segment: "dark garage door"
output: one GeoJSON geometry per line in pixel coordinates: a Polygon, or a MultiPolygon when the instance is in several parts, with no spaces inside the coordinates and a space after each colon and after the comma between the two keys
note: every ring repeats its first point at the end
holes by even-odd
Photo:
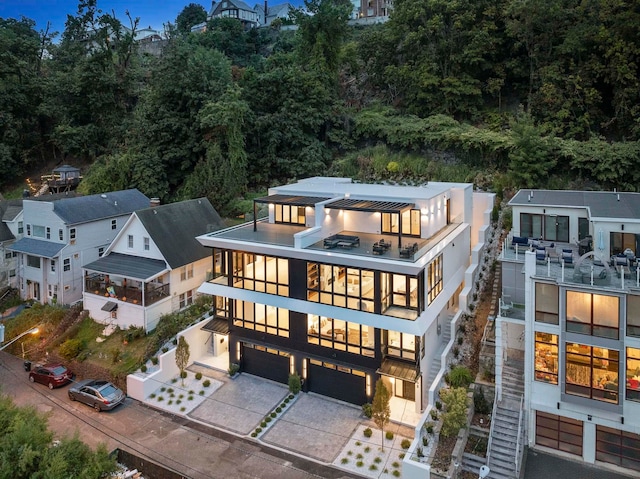
{"type": "Polygon", "coordinates": [[[255,345],[243,343],[243,370],[247,373],[273,380],[281,383],[288,384],[289,368],[289,354],[274,349],[270,349],[255,345]]]}
{"type": "Polygon", "coordinates": [[[309,391],[351,403],[361,405],[367,402],[366,391],[366,376],[364,372],[314,360],[309,360],[309,370],[307,378],[309,391]]]}

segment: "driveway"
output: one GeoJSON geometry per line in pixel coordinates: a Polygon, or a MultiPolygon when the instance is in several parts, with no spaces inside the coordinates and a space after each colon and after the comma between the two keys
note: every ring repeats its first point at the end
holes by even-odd
{"type": "Polygon", "coordinates": [[[629,476],[610,471],[602,468],[563,458],[536,450],[528,449],[526,459],[524,479],[536,479],[540,478],[551,479],[565,479],[569,478],[592,479],[628,479],[635,476],[629,476]]]}

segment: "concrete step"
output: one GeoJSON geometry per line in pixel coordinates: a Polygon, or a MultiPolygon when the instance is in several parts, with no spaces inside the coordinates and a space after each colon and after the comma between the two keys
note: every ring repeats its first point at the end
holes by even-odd
{"type": "Polygon", "coordinates": [[[481,466],[486,465],[486,458],[477,456],[469,453],[463,453],[462,464],[462,470],[465,470],[474,474],[478,474],[481,466]]]}
{"type": "Polygon", "coordinates": [[[515,479],[515,472],[503,468],[496,464],[492,464],[493,461],[490,461],[489,466],[491,472],[488,477],[488,479],[515,479]]]}

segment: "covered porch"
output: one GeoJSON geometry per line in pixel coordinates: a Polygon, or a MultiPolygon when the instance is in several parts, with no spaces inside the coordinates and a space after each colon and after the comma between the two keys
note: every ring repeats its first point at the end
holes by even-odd
{"type": "Polygon", "coordinates": [[[84,289],[85,293],[148,307],[161,300],[170,296],[169,269],[164,261],[137,257],[117,253],[113,253],[85,266],[84,289]]]}

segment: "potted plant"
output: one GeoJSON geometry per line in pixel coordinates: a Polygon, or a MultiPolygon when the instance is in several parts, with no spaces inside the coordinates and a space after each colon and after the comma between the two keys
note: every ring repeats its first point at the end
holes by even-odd
{"type": "Polygon", "coordinates": [[[230,363],[228,370],[228,372],[229,376],[233,379],[239,375],[240,366],[236,363],[230,363]]]}

